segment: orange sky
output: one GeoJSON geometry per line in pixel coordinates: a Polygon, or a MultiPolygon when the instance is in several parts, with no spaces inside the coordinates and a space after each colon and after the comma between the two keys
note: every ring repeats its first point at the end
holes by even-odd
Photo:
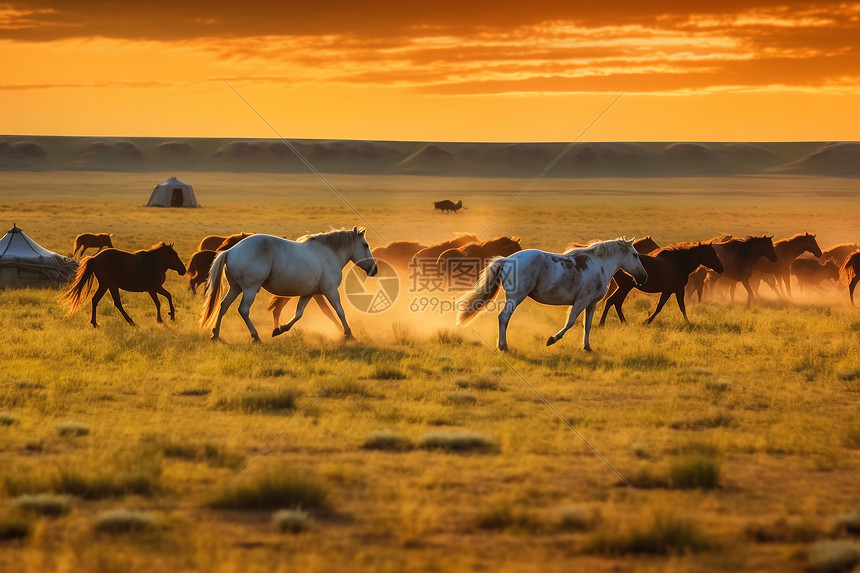
{"type": "Polygon", "coordinates": [[[807,3],[667,0],[606,2],[366,1],[245,2],[221,3],[211,1],[130,3],[88,0],[0,0],[0,127],[2,134],[270,137],[276,136],[230,88],[227,81],[285,137],[470,141],[572,141],[626,87],[631,89],[584,135],[583,140],[678,141],[858,140],[860,135],[860,3],[830,2],[807,3]]]}

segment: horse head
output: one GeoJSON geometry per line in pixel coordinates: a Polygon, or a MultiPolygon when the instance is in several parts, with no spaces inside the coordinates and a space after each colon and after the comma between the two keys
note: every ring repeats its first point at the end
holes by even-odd
{"type": "Polygon", "coordinates": [[[700,250],[701,255],[700,264],[709,268],[718,273],[722,273],[724,270],[724,266],[712,244],[707,243],[703,245],[700,241],[697,246],[697,250],[700,250]]]}
{"type": "Polygon", "coordinates": [[[647,280],[648,276],[646,271],[641,262],[638,251],[633,246],[634,240],[627,240],[623,238],[618,242],[622,245],[623,253],[621,261],[620,268],[634,279],[637,286],[643,285],[647,280]]]}
{"type": "Polygon", "coordinates": [[[174,243],[169,244],[162,242],[157,249],[159,256],[159,261],[164,268],[176,271],[182,277],[186,272],[186,268],[185,266],[174,249],[174,243]]]}
{"type": "Polygon", "coordinates": [[[752,240],[758,246],[757,253],[759,256],[763,256],[771,262],[773,263],[777,262],[777,256],[773,247],[773,236],[768,237],[765,233],[761,238],[753,237],[752,240]]]}
{"type": "Polygon", "coordinates": [[[817,242],[814,234],[810,234],[806,232],[801,236],[804,249],[812,254],[816,257],[822,257],[822,252],[817,242]]]}
{"type": "Polygon", "coordinates": [[[353,249],[350,260],[366,272],[367,276],[372,277],[378,273],[378,268],[365,237],[366,230],[363,226],[362,228],[354,227],[352,231],[354,236],[353,249]]]}

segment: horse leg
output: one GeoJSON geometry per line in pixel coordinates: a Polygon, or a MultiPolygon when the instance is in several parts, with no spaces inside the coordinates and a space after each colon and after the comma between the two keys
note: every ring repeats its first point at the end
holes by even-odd
{"type": "Polygon", "coordinates": [[[783,273],[782,278],[784,284],[784,288],[787,294],[787,297],[790,298],[792,297],[791,286],[791,277],[790,270],[788,270],[783,273]]]}
{"type": "Polygon", "coordinates": [[[343,309],[340,300],[339,292],[335,288],[323,293],[323,294],[335,311],[344,329],[344,337],[346,340],[350,340],[354,339],[350,328],[347,323],[343,309]]]}
{"type": "Polygon", "coordinates": [[[849,293],[851,305],[854,306],[854,301],[853,294],[856,286],[859,281],[860,283],[860,276],[856,276],[850,281],[849,288],[849,293]]]}
{"type": "Polygon", "coordinates": [[[661,311],[663,307],[670,297],[672,293],[670,290],[662,292],[659,300],[657,306],[654,311],[644,322],[644,324],[651,324],[656,315],[661,311]]]}
{"type": "Polygon", "coordinates": [[[506,336],[507,327],[510,319],[513,313],[519,305],[524,300],[525,296],[507,298],[504,306],[498,317],[499,330],[498,339],[498,347],[500,351],[506,352],[508,348],[506,336]]]}
{"type": "MultiPolygon", "coordinates": [[[[579,305],[572,305],[570,311],[568,320],[565,326],[554,335],[549,337],[546,345],[549,346],[559,341],[563,336],[574,324],[577,318],[584,308],[579,305]]],[[[585,350],[590,351],[590,349],[587,345],[587,337],[584,338],[585,350]]]]}
{"type": "Polygon", "coordinates": [[[175,311],[173,303],[171,294],[161,285],[155,291],[160,294],[166,298],[168,302],[169,306],[169,315],[171,320],[175,320],[175,311]]]}
{"type": "Polygon", "coordinates": [[[330,307],[325,302],[325,298],[321,295],[314,295],[313,299],[317,304],[325,316],[329,318],[335,325],[338,325],[338,321],[336,317],[332,312],[330,307]]]}
{"type": "Polygon", "coordinates": [[[752,303],[756,301],[756,296],[747,279],[741,281],[741,283],[747,291],[748,295],[747,305],[748,309],[752,303]]]}
{"type": "Polygon", "coordinates": [[[683,287],[675,292],[675,296],[679,307],[686,322],[689,322],[686,311],[685,304],[685,291],[683,287]]]}
{"type": "MultiPolygon", "coordinates": [[[[276,331],[279,327],[280,316],[283,310],[291,299],[291,297],[275,296],[272,305],[272,312],[273,316],[274,328],[276,331]]],[[[273,332],[273,337],[277,335],[273,332]]]]}
{"type": "Polygon", "coordinates": [[[592,351],[589,340],[591,327],[592,327],[593,318],[596,307],[596,302],[587,306],[585,310],[583,344],[583,348],[587,353],[592,351]]]}
{"type": "Polygon", "coordinates": [[[288,332],[295,323],[301,318],[306,307],[312,297],[310,296],[303,296],[299,298],[294,317],[285,325],[276,327],[273,331],[272,336],[273,337],[277,336],[285,332],[288,332]]]}
{"type": "Polygon", "coordinates": [[[131,317],[127,314],[122,305],[119,293],[119,289],[114,286],[108,288],[112,297],[115,307],[119,310],[121,314],[130,325],[134,326],[135,324],[131,317]]]}
{"type": "Polygon", "coordinates": [[[221,300],[218,316],[216,320],[215,325],[212,331],[212,335],[211,340],[218,340],[220,333],[220,328],[223,317],[231,305],[242,291],[238,284],[232,281],[228,277],[228,282],[230,287],[226,295],[221,300]]]}
{"type": "Polygon", "coordinates": [[[161,305],[157,295],[155,291],[148,291],[148,293],[152,299],[155,305],[156,309],[157,319],[157,323],[161,323],[163,322],[160,311],[161,305]]]}
{"type": "Polygon", "coordinates": [[[92,298],[92,306],[91,323],[94,328],[97,328],[98,326],[96,319],[96,309],[99,302],[107,291],[107,287],[100,284],[96,292],[92,298]]]}
{"type": "Polygon", "coordinates": [[[242,291],[242,299],[238,308],[238,312],[243,319],[250,332],[252,339],[254,343],[259,343],[260,339],[258,333],[251,320],[250,315],[250,309],[259,291],[259,286],[255,288],[251,287],[242,291]]]}
{"type": "Polygon", "coordinates": [[[603,326],[609,308],[614,306],[619,319],[621,323],[626,323],[626,318],[623,313],[622,307],[623,303],[626,299],[626,297],[633,288],[631,284],[619,285],[617,289],[607,301],[600,321],[598,326],[603,326]]]}

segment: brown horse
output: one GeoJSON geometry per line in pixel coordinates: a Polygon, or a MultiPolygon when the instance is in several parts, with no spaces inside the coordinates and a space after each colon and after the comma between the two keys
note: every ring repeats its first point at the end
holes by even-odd
{"type": "Polygon", "coordinates": [[[844,264],[848,257],[856,251],[860,249],[860,244],[850,243],[843,243],[829,248],[823,251],[822,250],[821,261],[832,260],[840,267],[844,264]]]}
{"type": "Polygon", "coordinates": [[[372,250],[372,254],[377,261],[382,260],[395,267],[406,268],[414,256],[420,251],[429,247],[416,241],[394,241],[384,246],[378,247],[372,250]]]}
{"type": "Polygon", "coordinates": [[[113,234],[99,233],[94,234],[90,233],[84,233],[77,236],[74,241],[74,245],[73,256],[77,256],[79,253],[82,258],[85,251],[89,248],[98,248],[97,253],[106,248],[113,248],[111,238],[113,234]]]}
{"type": "Polygon", "coordinates": [[[520,237],[512,237],[500,236],[493,239],[468,243],[457,248],[448,249],[440,254],[436,262],[436,267],[440,276],[452,287],[460,286],[464,289],[471,289],[477,281],[485,266],[495,257],[507,257],[521,250],[520,237]]]}
{"type": "Polygon", "coordinates": [[[417,252],[413,257],[410,265],[422,268],[421,265],[429,264],[435,267],[435,262],[441,253],[452,248],[457,248],[471,242],[478,241],[477,235],[469,233],[462,233],[457,235],[453,239],[431,245],[417,252]]]}
{"type": "Polygon", "coordinates": [[[205,284],[207,282],[211,265],[218,253],[213,250],[202,250],[193,254],[187,266],[189,278],[189,285],[192,293],[196,294],[196,290],[197,286],[205,284]]]}
{"type": "Polygon", "coordinates": [[[97,328],[96,313],[97,305],[106,292],[110,291],[114,304],[128,323],[134,325],[133,321],[123,308],[119,294],[119,289],[134,292],[147,292],[155,303],[157,315],[157,322],[161,323],[160,303],[157,294],[163,295],[169,303],[171,321],[176,317],[171,295],[163,286],[168,269],[176,271],[180,276],[186,273],[185,267],[171,244],[162,242],[146,250],[130,252],[113,249],[107,249],[84,260],[79,267],[73,283],[60,299],[68,306],[68,315],[75,314],[91,290],[94,278],[98,280],[98,288],[92,298],[92,309],[91,324],[97,328]]]}
{"type": "Polygon", "coordinates": [[[685,289],[690,273],[702,264],[718,273],[724,272],[723,265],[718,257],[713,245],[705,243],[690,244],[682,243],[662,248],[651,255],[640,255],[640,260],[647,273],[647,279],[644,284],[636,285],[633,279],[628,274],[619,271],[613,276],[618,288],[606,301],[599,325],[604,325],[610,307],[614,306],[621,322],[626,321],[622,311],[622,305],[626,297],[634,287],[644,292],[661,294],[657,307],[645,323],[649,325],[674,293],[684,319],[688,321],[684,300],[685,289]]]}
{"type": "Polygon", "coordinates": [[[854,290],[860,278],[860,250],[857,250],[848,256],[841,268],[840,273],[843,278],[848,284],[849,295],[852,306],[854,306],[854,300],[853,296],[854,290]]]}
{"type": "Polygon", "coordinates": [[[218,252],[229,249],[237,244],[237,243],[246,238],[253,235],[255,233],[246,233],[242,232],[242,233],[231,235],[225,238],[214,250],[218,252]]]}
{"type": "Polygon", "coordinates": [[[755,263],[761,256],[775,263],[777,259],[773,246],[772,237],[763,236],[761,237],[749,237],[742,239],[732,239],[726,242],[712,243],[724,267],[724,272],[711,278],[712,287],[721,279],[726,278],[732,281],[730,288],[731,300],[734,301],[734,293],[738,282],[747,290],[748,296],[747,304],[748,308],[757,298],[749,282],[755,268],[755,263]]]}
{"type": "Polygon", "coordinates": [[[771,262],[765,259],[758,259],[755,264],[755,270],[750,280],[753,289],[757,294],[760,279],[768,284],[775,293],[781,295],[780,288],[783,287],[788,297],[791,297],[791,264],[800,255],[806,251],[819,258],[822,254],[814,235],[804,233],[773,243],[775,253],[777,258],[776,262],[771,262]]]}
{"type": "MultiPolygon", "coordinates": [[[[689,298],[695,292],[698,296],[698,302],[701,303],[705,286],[709,286],[708,279],[710,275],[717,276],[712,270],[704,266],[700,266],[690,274],[686,290],[686,294],[689,298]]],[[[724,234],[703,242],[710,244],[726,242],[734,237],[730,234],[724,234]]]]}
{"type": "Polygon", "coordinates": [[[831,259],[823,263],[811,258],[798,258],[791,263],[790,269],[791,273],[797,280],[801,294],[805,287],[820,290],[821,284],[826,280],[831,279],[835,281],[839,281],[839,268],[831,259]]]}
{"type": "Polygon", "coordinates": [[[219,249],[223,243],[229,239],[232,239],[236,237],[240,237],[239,239],[235,239],[234,243],[253,234],[253,233],[244,233],[234,234],[236,235],[222,236],[214,235],[208,236],[201,240],[197,250],[200,251],[207,250],[211,250],[215,251],[224,250],[223,248],[219,249]]]}

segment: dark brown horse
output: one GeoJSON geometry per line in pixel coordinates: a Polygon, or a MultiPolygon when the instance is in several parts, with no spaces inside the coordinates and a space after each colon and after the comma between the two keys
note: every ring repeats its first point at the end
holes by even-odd
{"type": "Polygon", "coordinates": [[[724,267],[724,272],[711,278],[711,286],[722,280],[727,279],[731,281],[730,286],[731,300],[734,301],[734,294],[737,283],[742,284],[747,291],[748,295],[747,306],[751,305],[755,300],[755,294],[750,285],[749,281],[754,271],[756,262],[761,256],[775,263],[777,259],[773,245],[772,238],[765,235],[761,237],[749,237],[742,239],[733,239],[723,242],[712,243],[724,267]]]}
{"type": "Polygon", "coordinates": [[[226,236],[220,236],[214,235],[208,236],[201,240],[197,250],[199,251],[208,250],[219,251],[230,247],[219,248],[223,243],[229,239],[233,239],[234,240],[233,244],[244,238],[252,235],[253,233],[244,233],[226,236]],[[234,238],[239,237],[238,240],[234,238]]]}
{"type": "Polygon", "coordinates": [[[800,292],[803,293],[804,288],[811,288],[819,290],[823,282],[829,279],[835,281],[839,281],[839,267],[831,260],[821,264],[817,259],[808,258],[798,258],[791,263],[790,269],[791,273],[797,280],[800,292]]]}
{"type": "Polygon", "coordinates": [[[840,273],[843,278],[848,284],[849,295],[852,306],[854,305],[854,300],[853,296],[854,290],[858,282],[860,282],[860,250],[857,250],[848,256],[841,268],[840,273]]]}
{"type": "Polygon", "coordinates": [[[843,243],[824,250],[820,258],[823,261],[832,260],[841,268],[851,254],[860,249],[860,244],[850,243],[843,243]]]}
{"type": "Polygon", "coordinates": [[[626,321],[622,311],[622,305],[626,297],[634,287],[644,292],[661,294],[657,307],[645,323],[650,324],[671,296],[675,295],[680,310],[685,320],[688,320],[684,300],[685,289],[690,273],[702,264],[718,273],[723,272],[723,265],[718,257],[713,245],[705,243],[689,244],[683,243],[662,248],[651,255],[640,255],[640,260],[647,273],[647,279],[644,284],[637,286],[632,278],[624,272],[618,272],[613,276],[618,288],[607,300],[599,324],[604,325],[610,307],[614,306],[621,322],[626,321]]]}
{"type": "Polygon", "coordinates": [[[377,261],[384,261],[397,268],[406,268],[414,256],[420,251],[429,247],[416,241],[394,241],[384,246],[378,247],[372,250],[372,254],[377,261]]]}
{"type": "Polygon", "coordinates": [[[442,200],[444,201],[435,202],[434,205],[435,210],[438,210],[442,212],[452,212],[456,214],[459,209],[462,208],[462,199],[456,203],[449,200],[442,200]]]}
{"type": "Polygon", "coordinates": [[[73,256],[77,256],[79,253],[82,258],[85,251],[89,248],[98,248],[97,253],[106,248],[112,248],[111,234],[101,233],[91,234],[93,233],[85,233],[77,236],[74,241],[74,245],[73,256]]]}
{"type": "MultiPolygon", "coordinates": [[[[694,292],[698,297],[697,301],[701,304],[704,289],[708,282],[709,275],[717,275],[711,270],[704,266],[701,266],[690,274],[686,290],[686,295],[691,297],[694,292]]],[[[733,238],[732,234],[724,234],[703,242],[710,244],[725,242],[733,238]]]]}
{"type": "Polygon", "coordinates": [[[97,328],[96,313],[97,305],[106,292],[110,291],[114,304],[128,323],[134,325],[133,321],[123,308],[119,294],[120,289],[132,292],[147,292],[155,303],[157,315],[157,322],[161,323],[160,303],[157,294],[163,295],[169,303],[171,321],[176,317],[171,295],[163,286],[167,270],[175,270],[180,276],[186,273],[185,267],[171,244],[162,242],[146,250],[130,252],[113,249],[107,249],[91,257],[86,258],[79,267],[73,282],[61,299],[68,307],[68,315],[74,314],[89,294],[95,277],[98,281],[98,288],[92,298],[92,311],[91,324],[97,328]]]}
{"type": "Polygon", "coordinates": [[[453,239],[434,244],[419,251],[414,255],[410,264],[419,268],[419,269],[428,264],[435,267],[435,262],[441,253],[452,248],[457,248],[471,242],[478,241],[477,235],[469,233],[462,233],[455,236],[453,239]]]}
{"type": "Polygon", "coordinates": [[[214,249],[217,253],[228,249],[236,245],[237,243],[246,238],[253,235],[255,233],[246,233],[242,232],[242,233],[231,235],[227,237],[214,249]]]}
{"type": "Polygon", "coordinates": [[[784,288],[787,296],[791,298],[791,264],[800,255],[806,251],[819,258],[822,254],[814,235],[804,233],[778,241],[773,244],[777,259],[775,263],[762,258],[756,261],[755,269],[750,281],[753,290],[758,293],[759,280],[762,280],[768,284],[775,293],[782,295],[780,289],[784,288]]]}

